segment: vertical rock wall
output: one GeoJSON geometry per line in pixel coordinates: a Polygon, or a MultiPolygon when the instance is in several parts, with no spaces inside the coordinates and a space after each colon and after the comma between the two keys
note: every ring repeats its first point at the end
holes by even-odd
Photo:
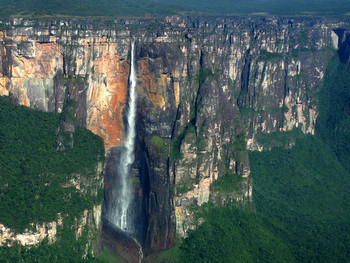
{"type": "Polygon", "coordinates": [[[66,98],[71,98],[78,101],[77,116],[82,124],[103,138],[107,149],[107,159],[105,192],[107,205],[111,186],[115,179],[115,167],[123,132],[123,112],[127,97],[127,87],[130,64],[130,47],[131,35],[136,39],[138,72],[138,109],[136,159],[131,173],[135,196],[133,209],[138,216],[134,223],[141,229],[139,235],[146,246],[156,250],[172,247],[175,235],[185,236],[187,230],[195,227],[193,220],[193,208],[211,201],[219,205],[226,202],[250,203],[252,199],[252,186],[246,144],[249,149],[260,149],[254,138],[259,134],[300,128],[304,133],[314,133],[314,127],[317,117],[317,97],[329,58],[334,55],[337,38],[332,30],[344,25],[319,19],[255,18],[184,18],[173,16],[155,20],[115,20],[108,23],[100,21],[62,21],[38,22],[16,19],[7,25],[8,29],[1,32],[2,42],[0,57],[2,64],[0,80],[0,94],[8,94],[20,104],[45,110],[60,112],[66,98]],[[228,195],[212,191],[212,183],[224,175],[242,177],[239,191],[235,190],[228,195]]]}

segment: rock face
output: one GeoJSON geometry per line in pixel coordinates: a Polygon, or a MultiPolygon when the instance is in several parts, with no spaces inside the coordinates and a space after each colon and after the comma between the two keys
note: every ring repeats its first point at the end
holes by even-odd
{"type": "Polygon", "coordinates": [[[138,110],[136,156],[131,175],[135,194],[133,207],[140,238],[147,247],[154,249],[166,249],[173,245],[175,235],[185,236],[187,230],[195,227],[192,208],[211,201],[219,205],[225,202],[237,202],[248,204],[252,201],[252,187],[247,149],[261,149],[255,138],[259,134],[300,128],[303,132],[313,134],[318,113],[317,98],[328,61],[335,53],[339,36],[334,29],[348,27],[344,24],[317,19],[281,18],[184,18],[173,16],[155,20],[114,20],[109,23],[98,21],[32,21],[15,19],[8,23],[8,29],[1,32],[2,44],[0,51],[2,66],[0,70],[0,94],[9,94],[17,103],[44,110],[60,112],[67,97],[77,101],[77,113],[80,123],[103,138],[107,152],[105,198],[107,207],[111,196],[109,192],[115,179],[115,168],[118,150],[123,134],[123,112],[127,99],[127,89],[130,64],[130,41],[133,36],[137,47],[136,57],[138,69],[138,110]],[[242,179],[238,189],[226,194],[215,192],[213,183],[223,176],[235,176],[242,179]]]}
{"type": "Polygon", "coordinates": [[[114,30],[92,30],[92,25],[79,24],[72,22],[41,22],[37,23],[15,19],[10,23],[12,29],[2,32],[2,43],[1,54],[2,60],[1,81],[2,85],[0,89],[2,95],[9,94],[21,104],[47,111],[61,112],[64,101],[68,98],[79,101],[78,108],[78,116],[82,124],[105,140],[106,149],[119,144],[123,133],[122,114],[123,106],[126,100],[129,65],[126,59],[129,48],[129,34],[125,31],[119,33],[114,30]],[[118,38],[118,42],[114,41],[118,38]]]}
{"type": "MultiPolygon", "coordinates": [[[[57,227],[63,227],[63,222],[62,215],[58,213],[58,220],[51,222],[39,224],[31,224],[31,229],[27,229],[22,233],[18,233],[14,232],[11,228],[8,228],[2,224],[0,224],[0,245],[3,245],[5,243],[10,246],[17,242],[23,246],[30,245],[36,245],[43,241],[46,237],[49,243],[54,243],[57,239],[58,230],[57,227]]],[[[88,230],[90,241],[86,245],[91,248],[95,245],[96,240],[96,234],[98,234],[100,230],[101,216],[102,209],[101,204],[93,207],[92,211],[90,210],[85,210],[80,218],[75,220],[75,224],[74,224],[76,240],[80,238],[86,227],[88,230]]]]}
{"type": "MultiPolygon", "coordinates": [[[[52,221],[54,222],[44,223],[40,225],[35,225],[35,229],[35,231],[31,231],[27,229],[24,233],[17,234],[10,229],[6,227],[2,224],[0,224],[0,244],[8,242],[10,245],[18,241],[22,246],[29,245],[35,245],[47,238],[49,243],[55,242],[56,240],[57,229],[57,225],[61,226],[62,222],[52,221]]],[[[33,223],[32,227],[34,226],[33,223]]]]}

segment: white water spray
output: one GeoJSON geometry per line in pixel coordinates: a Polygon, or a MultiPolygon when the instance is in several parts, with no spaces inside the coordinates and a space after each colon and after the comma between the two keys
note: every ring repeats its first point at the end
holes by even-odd
{"type": "Polygon", "coordinates": [[[132,192],[130,178],[129,174],[130,172],[130,168],[134,161],[134,149],[136,133],[135,125],[136,123],[136,106],[137,94],[136,87],[137,81],[135,61],[135,44],[134,39],[131,44],[131,67],[129,81],[129,95],[128,106],[126,114],[127,122],[126,127],[126,131],[125,136],[123,141],[123,145],[119,161],[118,170],[120,178],[120,188],[116,190],[119,191],[118,195],[118,199],[115,209],[115,214],[112,220],[119,228],[127,232],[132,232],[133,230],[130,224],[130,219],[128,213],[129,206],[132,200],[132,192]]]}

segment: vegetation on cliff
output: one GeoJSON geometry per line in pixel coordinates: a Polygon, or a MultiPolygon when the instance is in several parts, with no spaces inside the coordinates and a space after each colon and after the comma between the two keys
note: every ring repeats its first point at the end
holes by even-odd
{"type": "Polygon", "coordinates": [[[350,73],[349,64],[341,63],[338,57],[331,60],[326,72],[324,85],[320,95],[320,113],[317,124],[317,131],[325,142],[333,149],[342,165],[347,169],[350,170],[350,106],[350,73]]]}
{"type": "Polygon", "coordinates": [[[195,230],[188,231],[188,237],[178,242],[177,246],[159,255],[157,262],[172,262],[174,263],[197,262],[291,262],[295,261],[290,245],[287,240],[283,240],[284,231],[282,227],[268,218],[257,213],[233,206],[217,207],[210,203],[205,205],[197,215],[203,223],[195,230]]]}
{"type": "MultiPolygon", "coordinates": [[[[176,247],[159,256],[160,261],[165,259],[171,262],[348,262],[350,258],[350,210],[349,206],[350,194],[348,187],[350,180],[349,160],[350,156],[350,103],[350,73],[349,66],[341,62],[335,57],[329,62],[319,100],[320,114],[317,123],[316,135],[305,135],[297,129],[285,133],[277,132],[258,136],[258,140],[267,150],[260,152],[254,151],[249,154],[252,175],[254,182],[253,192],[255,211],[248,211],[240,208],[218,207],[208,204],[203,207],[197,215],[198,222],[204,222],[196,230],[188,232],[188,237],[180,241],[176,247]]],[[[224,177],[212,186],[218,191],[235,187],[237,183],[233,177],[224,177]]]]}
{"type": "Polygon", "coordinates": [[[261,216],[242,209],[231,207],[212,207],[204,213],[205,222],[195,231],[189,231],[188,236],[181,245],[180,262],[271,262],[271,259],[275,259],[275,262],[292,262],[293,258],[288,245],[278,234],[281,230],[267,218],[261,216]]]}
{"type": "Polygon", "coordinates": [[[339,58],[334,58],[329,65],[325,77],[319,104],[320,112],[315,136],[294,137],[295,145],[288,150],[282,147],[274,148],[269,151],[250,153],[251,170],[254,182],[254,198],[257,211],[281,224],[288,234],[282,238],[290,242],[297,262],[346,262],[350,260],[350,229],[349,225],[350,211],[349,205],[350,199],[350,193],[348,187],[350,180],[349,160],[350,156],[350,124],[349,120],[350,82],[350,73],[348,65],[339,62],[339,58]]]}
{"type": "Polygon", "coordinates": [[[97,182],[99,177],[97,169],[98,163],[104,161],[104,149],[102,139],[84,128],[76,126],[72,134],[58,129],[62,123],[66,124],[75,120],[69,110],[74,108],[74,103],[68,103],[69,107],[65,107],[62,114],[48,113],[22,106],[16,106],[10,103],[8,97],[0,97],[0,215],[0,222],[18,233],[23,232],[25,228],[31,229],[30,223],[39,223],[56,221],[59,212],[63,219],[63,226],[58,227],[57,244],[50,246],[45,243],[41,246],[31,249],[17,247],[9,248],[1,248],[1,254],[0,262],[40,262],[71,262],[75,258],[81,258],[87,239],[83,237],[76,241],[73,227],[75,218],[80,218],[85,209],[92,209],[93,205],[102,203],[102,184],[97,182]],[[57,145],[58,137],[62,136],[73,137],[73,144],[59,149],[57,145]],[[76,187],[75,182],[82,187],[76,187]]]}
{"type": "Polygon", "coordinates": [[[99,161],[103,161],[104,151],[102,139],[83,128],[77,126],[74,136],[74,147],[68,147],[63,151],[56,151],[57,136],[56,131],[60,121],[60,116],[56,114],[43,112],[22,106],[15,106],[8,102],[8,97],[0,97],[0,145],[1,149],[0,160],[0,183],[1,187],[0,198],[0,222],[21,232],[32,223],[50,222],[57,219],[57,213],[70,214],[74,216],[80,215],[84,209],[95,203],[101,203],[101,194],[95,197],[92,193],[82,194],[74,185],[70,185],[68,181],[76,179],[73,174],[83,173],[92,176],[99,161]]]}
{"type": "Polygon", "coordinates": [[[52,244],[48,244],[47,240],[45,240],[38,246],[23,246],[16,244],[11,247],[4,246],[0,247],[0,262],[3,263],[21,262],[26,263],[50,262],[55,263],[69,263],[74,262],[78,263],[83,262],[105,262],[92,257],[90,252],[85,259],[81,257],[86,253],[85,248],[86,242],[86,238],[81,238],[77,241],[73,230],[69,228],[66,228],[60,231],[59,240],[52,244]]]}
{"type": "Polygon", "coordinates": [[[350,182],[350,173],[343,167],[330,147],[324,143],[318,136],[308,136],[302,139],[297,140],[295,145],[291,149],[279,148],[273,148],[269,151],[250,153],[251,169],[254,182],[254,199],[257,211],[281,224],[288,234],[281,238],[292,244],[293,252],[298,262],[345,262],[349,260],[350,228],[348,222],[350,211],[348,204],[350,200],[350,194],[347,188],[350,182]]]}

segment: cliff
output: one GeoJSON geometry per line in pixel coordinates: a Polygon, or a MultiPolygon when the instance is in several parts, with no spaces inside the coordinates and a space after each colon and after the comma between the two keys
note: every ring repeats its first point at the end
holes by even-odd
{"type": "Polygon", "coordinates": [[[105,187],[105,204],[107,208],[112,196],[110,192],[116,179],[116,161],[124,130],[123,113],[127,98],[128,77],[130,66],[130,39],[135,38],[138,81],[138,91],[136,159],[131,174],[135,195],[133,209],[139,237],[147,247],[154,249],[166,249],[173,245],[175,235],[186,236],[186,230],[195,228],[197,223],[194,219],[195,208],[210,201],[218,205],[230,202],[248,205],[252,202],[252,183],[247,150],[257,150],[263,147],[256,138],[263,133],[291,131],[298,128],[304,133],[314,134],[318,111],[318,96],[328,61],[335,53],[338,46],[338,35],[332,30],[349,27],[345,24],[313,18],[250,18],[236,17],[218,18],[214,17],[186,18],[174,16],[161,19],[117,19],[108,23],[96,20],[34,21],[16,18],[5,24],[1,34],[0,58],[2,66],[0,70],[0,94],[7,94],[19,104],[47,111],[61,112],[67,98],[77,101],[76,115],[80,124],[103,138],[107,152],[105,187]],[[237,178],[235,185],[220,184],[221,178],[237,178]]]}

